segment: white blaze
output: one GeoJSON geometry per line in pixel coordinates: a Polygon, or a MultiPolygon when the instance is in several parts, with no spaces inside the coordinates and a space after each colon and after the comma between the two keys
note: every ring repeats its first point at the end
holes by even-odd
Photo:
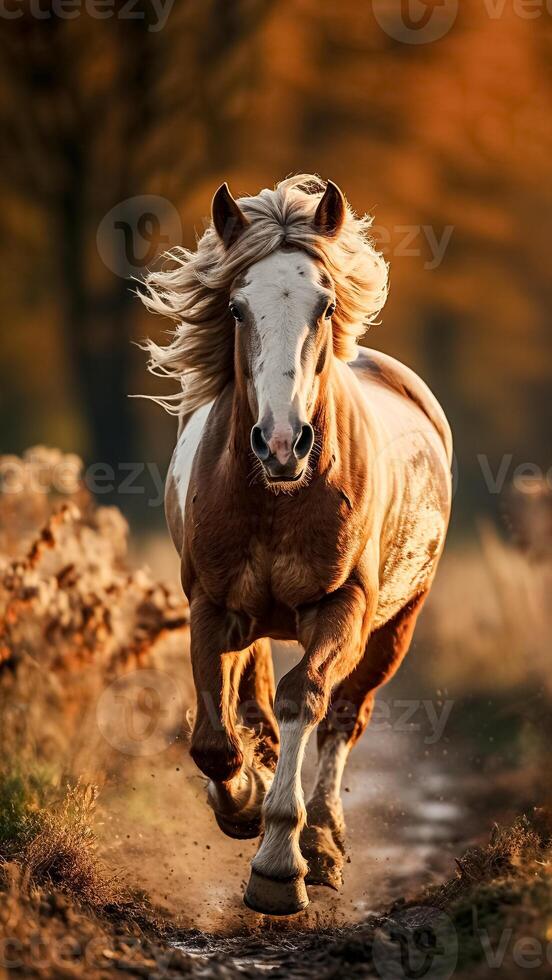
{"type": "Polygon", "coordinates": [[[315,309],[324,292],[319,280],[319,270],[315,261],[300,251],[276,251],[250,268],[246,275],[247,282],[236,294],[236,299],[243,299],[248,305],[255,323],[257,338],[252,366],[252,372],[258,403],[260,421],[270,414],[274,423],[275,452],[282,450],[292,435],[289,416],[292,405],[299,416],[306,420],[306,401],[312,378],[304,377],[301,356],[315,309]]]}

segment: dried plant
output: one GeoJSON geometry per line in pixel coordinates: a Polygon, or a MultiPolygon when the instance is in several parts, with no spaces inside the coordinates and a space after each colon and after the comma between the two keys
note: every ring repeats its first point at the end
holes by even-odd
{"type": "Polygon", "coordinates": [[[189,622],[185,600],[154,580],[147,569],[130,570],[127,560],[128,525],[117,507],[96,507],[82,481],[80,460],[55,451],[35,447],[21,459],[0,456],[0,739],[18,755],[26,749],[35,758],[59,757],[60,746],[70,744],[74,750],[76,737],[87,730],[82,720],[97,694],[111,679],[136,667],[151,665],[155,643],[167,631],[181,628],[189,622]]]}

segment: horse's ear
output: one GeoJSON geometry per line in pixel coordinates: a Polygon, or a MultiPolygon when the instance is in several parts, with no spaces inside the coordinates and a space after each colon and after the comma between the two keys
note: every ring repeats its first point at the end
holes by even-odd
{"type": "Polygon", "coordinates": [[[330,180],[328,180],[325,191],[317,207],[314,217],[314,227],[321,234],[330,237],[337,235],[341,228],[345,218],[346,206],[344,197],[339,187],[330,180]]]}
{"type": "Polygon", "coordinates": [[[212,201],[212,219],[216,231],[226,248],[228,248],[235,243],[249,223],[247,219],[232,196],[227,183],[225,181],[217,190],[212,201]]]}

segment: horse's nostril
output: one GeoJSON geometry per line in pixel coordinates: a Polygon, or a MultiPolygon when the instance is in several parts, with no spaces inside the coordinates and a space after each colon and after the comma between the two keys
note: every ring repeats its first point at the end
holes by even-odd
{"type": "Polygon", "coordinates": [[[250,438],[252,450],[260,461],[266,461],[270,455],[270,450],[264,436],[261,428],[258,424],[252,427],[250,438]]]}
{"type": "Polygon", "coordinates": [[[314,440],[314,432],[312,426],[307,423],[302,426],[300,434],[294,445],[293,450],[295,457],[299,460],[304,459],[310,452],[312,448],[314,440]]]}

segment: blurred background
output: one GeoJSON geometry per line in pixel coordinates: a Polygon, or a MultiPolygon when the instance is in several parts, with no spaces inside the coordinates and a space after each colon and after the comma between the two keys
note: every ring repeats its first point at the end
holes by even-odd
{"type": "MultiPolygon", "coordinates": [[[[203,786],[186,752],[194,695],[188,654],[188,613],[179,584],[178,559],[163,527],[163,477],[176,439],[176,423],[155,404],[128,395],[170,393],[170,387],[146,374],[145,355],[136,344],[149,335],[160,341],[170,324],[147,314],[133,292],[146,270],[172,245],[193,246],[203,231],[215,187],[227,179],[235,196],[256,192],[293,172],[316,172],[339,183],[357,212],[374,215],[374,238],[390,263],[390,297],[378,324],[364,341],[410,364],[431,385],[448,415],[456,439],[453,529],[407,663],[378,697],[379,720],[353,755],[345,793],[352,859],[342,900],[318,898],[306,925],[360,918],[382,903],[455,873],[454,857],[501,825],[551,802],[552,463],[551,432],[552,21],[549,0],[0,0],[0,814],[20,813],[19,825],[0,820],[0,873],[3,860],[28,852],[29,826],[45,829],[39,847],[31,834],[35,880],[52,879],[52,857],[67,838],[64,814],[54,836],[49,813],[67,776],[102,789],[100,851],[110,867],[128,868],[131,881],[195,927],[211,930],[249,923],[241,907],[242,878],[254,843],[208,836],[213,826],[203,786]]],[[[527,867],[521,886],[521,858],[492,899],[472,896],[469,911],[447,907],[469,960],[472,907],[495,923],[550,942],[550,851],[527,867]]],[[[275,648],[279,675],[301,654],[298,650],[275,648]]],[[[307,777],[315,770],[313,745],[307,758],[307,777]]],[[[66,890],[65,865],[54,870],[66,890]]]]}
{"type": "MultiPolygon", "coordinates": [[[[175,439],[175,422],[152,403],[127,398],[130,393],[161,392],[163,383],[146,375],[144,354],[131,343],[151,334],[159,339],[169,324],[148,316],[132,293],[131,275],[139,278],[162,250],[179,242],[191,247],[204,226],[214,188],[227,179],[235,195],[254,193],[293,172],[316,172],[341,184],[355,210],[374,214],[374,237],[391,264],[391,293],[380,324],[364,341],[406,361],[432,386],[452,422],[457,458],[456,528],[468,532],[480,513],[496,514],[515,477],[550,478],[551,284],[550,263],[552,116],[550,112],[552,29],[545,3],[526,6],[507,0],[423,0],[340,0],[228,0],[179,1],[11,0],[0,13],[2,174],[0,186],[2,341],[0,348],[0,449],[14,454],[40,442],[113,467],[115,492],[127,475],[121,463],[150,463],[164,474],[175,439]]],[[[117,493],[117,502],[139,525],[163,520],[148,466],[135,479],[142,492],[117,493]]]]}

